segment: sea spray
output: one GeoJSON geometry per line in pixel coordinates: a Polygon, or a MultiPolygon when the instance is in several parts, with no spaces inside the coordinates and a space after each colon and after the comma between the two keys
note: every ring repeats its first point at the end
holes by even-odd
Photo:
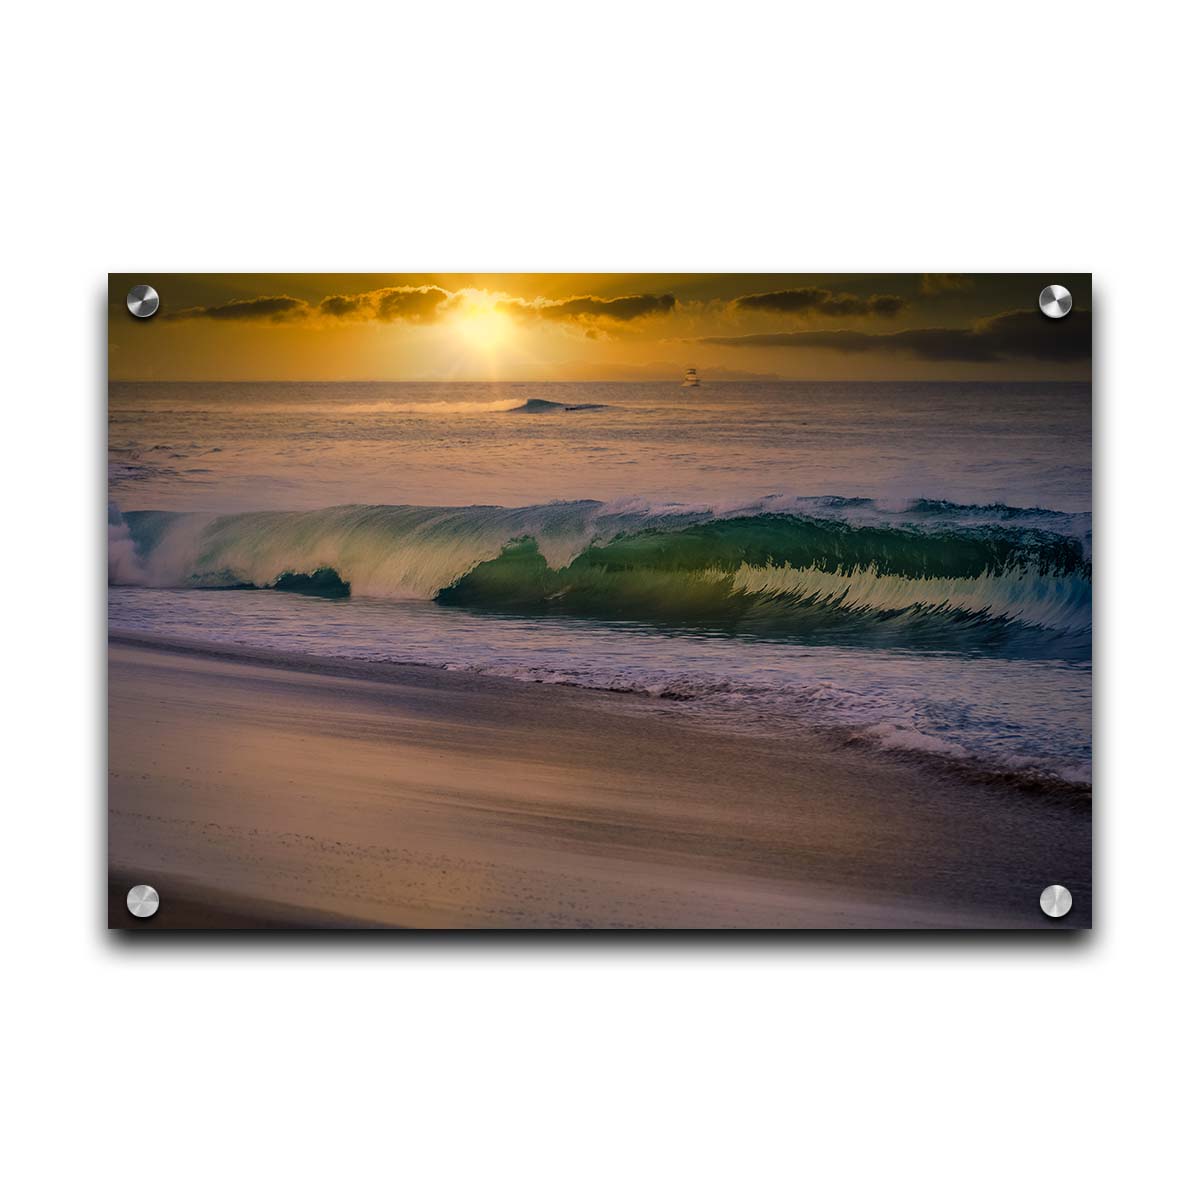
{"type": "Polygon", "coordinates": [[[127,523],[117,507],[110,504],[108,510],[107,537],[108,563],[108,578],[110,584],[144,586],[149,582],[127,523]]]}

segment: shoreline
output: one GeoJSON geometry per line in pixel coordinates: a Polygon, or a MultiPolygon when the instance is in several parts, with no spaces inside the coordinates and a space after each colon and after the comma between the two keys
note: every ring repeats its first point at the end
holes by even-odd
{"type": "MultiPolygon", "coordinates": [[[[244,645],[235,642],[188,638],[110,626],[109,643],[168,647],[186,654],[221,654],[233,660],[291,667],[298,670],[386,679],[389,671],[433,672],[435,676],[463,676],[483,687],[484,682],[632,697],[653,706],[654,711],[672,719],[694,719],[696,726],[731,732],[727,714],[711,709],[694,696],[624,687],[592,685],[571,679],[533,680],[485,671],[460,670],[418,661],[382,660],[244,645]]],[[[844,750],[876,756],[973,783],[996,784],[1056,802],[1091,807],[1093,785],[1091,780],[1072,779],[1054,770],[1028,765],[1009,765],[966,754],[958,755],[920,747],[883,744],[870,738],[868,725],[837,724],[812,715],[780,723],[779,718],[760,714],[758,719],[743,714],[736,731],[755,738],[810,737],[819,740],[828,751],[844,750]]]]}
{"type": "MultiPolygon", "coordinates": [[[[115,879],[169,880],[212,928],[422,927],[431,928],[1081,928],[1090,924],[1090,816],[1077,806],[1038,799],[1004,783],[936,777],[913,763],[799,734],[780,737],[689,728],[663,715],[661,701],[631,693],[556,687],[419,666],[328,658],[113,631],[110,642],[110,869],[115,879]],[[1065,922],[1048,922],[1036,907],[1040,887],[1052,881],[1071,885],[1077,905],[1065,922]]],[[[173,927],[165,903],[158,916],[137,926],[173,927]]]]}

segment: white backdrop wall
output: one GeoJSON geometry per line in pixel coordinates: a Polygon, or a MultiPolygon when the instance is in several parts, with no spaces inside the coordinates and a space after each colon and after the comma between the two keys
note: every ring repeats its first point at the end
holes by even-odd
{"type": "Polygon", "coordinates": [[[23,1196],[906,1196],[1180,1195],[1195,1056],[1192,971],[1196,840],[1194,588],[1196,415],[1193,46],[1175,6],[891,4],[324,4],[213,2],[203,5],[24,5],[6,16],[5,344],[7,568],[5,862],[10,966],[4,991],[9,1194],[23,1196]],[[1092,270],[1095,274],[1098,629],[1096,932],[1085,937],[885,937],[640,941],[181,938],[151,945],[104,932],[103,448],[107,270],[1092,270]]]}

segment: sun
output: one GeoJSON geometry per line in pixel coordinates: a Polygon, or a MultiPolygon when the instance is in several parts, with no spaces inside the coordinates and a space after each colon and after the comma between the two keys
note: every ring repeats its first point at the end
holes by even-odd
{"type": "Polygon", "coordinates": [[[452,330],[456,337],[473,349],[485,351],[492,351],[511,338],[513,330],[511,319],[486,300],[467,300],[452,319],[452,330]]]}

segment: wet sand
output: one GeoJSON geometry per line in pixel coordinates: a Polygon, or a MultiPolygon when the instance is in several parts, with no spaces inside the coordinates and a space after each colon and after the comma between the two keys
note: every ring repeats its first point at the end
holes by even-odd
{"type": "Polygon", "coordinates": [[[713,731],[662,701],[402,666],[313,658],[114,634],[109,653],[110,926],[138,929],[372,927],[431,928],[1078,928],[1090,925],[1090,814],[1081,803],[981,781],[821,738],[713,731]],[[132,882],[152,882],[164,899],[156,917],[136,922],[123,911],[124,889],[132,882]],[[1050,881],[1071,887],[1076,907],[1063,922],[1042,917],[1036,897],[1050,881]]]}

